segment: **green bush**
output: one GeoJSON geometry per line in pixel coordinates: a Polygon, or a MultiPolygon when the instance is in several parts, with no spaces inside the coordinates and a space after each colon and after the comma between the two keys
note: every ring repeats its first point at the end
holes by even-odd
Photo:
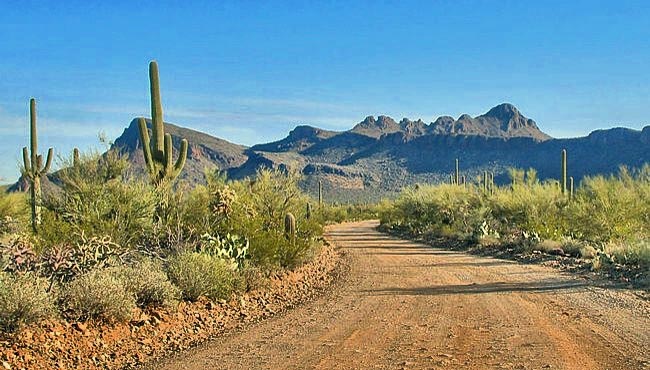
{"type": "Polygon", "coordinates": [[[64,311],[67,315],[76,320],[97,320],[110,322],[117,321],[122,322],[130,319],[133,311],[136,307],[136,300],[135,295],[128,291],[125,283],[113,269],[97,269],[80,276],[63,286],[62,297],[62,303],[64,311]]]}
{"type": "Polygon", "coordinates": [[[111,269],[115,276],[122,281],[127,291],[135,297],[137,305],[142,308],[149,307],[161,307],[159,306],[171,307],[177,302],[180,297],[180,290],[171,283],[161,264],[148,259],[136,263],[132,266],[124,266],[116,267],[111,269]]]}
{"type": "MultiPolygon", "coordinates": [[[[426,185],[406,189],[394,203],[395,211],[391,216],[393,225],[416,234],[421,234],[427,232],[439,233],[443,231],[447,233],[452,230],[461,234],[471,234],[477,226],[475,213],[484,211],[483,200],[480,193],[473,188],[445,184],[437,186],[426,185]]],[[[386,223],[387,212],[382,212],[382,218],[386,223]]]]}
{"type": "Polygon", "coordinates": [[[601,176],[584,178],[571,207],[569,216],[573,232],[580,238],[594,242],[605,243],[613,240],[618,241],[645,236],[650,237],[650,181],[646,179],[644,173],[650,170],[649,166],[633,175],[623,168],[618,176],[612,176],[608,178],[601,176]]]}
{"type": "Polygon", "coordinates": [[[237,282],[237,277],[235,272],[227,261],[212,255],[208,254],[192,252],[185,252],[172,257],[169,262],[168,271],[171,280],[181,291],[184,298],[191,301],[196,301],[199,297],[204,296],[213,299],[223,299],[228,298],[233,291],[237,282]]]}
{"type": "Polygon", "coordinates": [[[94,236],[109,236],[120,245],[130,245],[142,238],[143,232],[151,232],[158,199],[154,188],[146,182],[134,180],[127,181],[121,177],[127,165],[127,160],[112,150],[104,155],[93,154],[84,157],[78,166],[65,169],[59,175],[61,185],[59,190],[47,193],[43,200],[45,209],[40,235],[48,245],[64,243],[75,244],[79,235],[94,236]]]}
{"type": "Polygon", "coordinates": [[[25,225],[29,218],[28,202],[24,193],[7,193],[3,191],[0,191],[0,235],[5,234],[18,232],[22,230],[21,225],[25,225]]]}
{"type": "Polygon", "coordinates": [[[522,243],[529,250],[555,251],[561,248],[565,253],[586,258],[611,259],[624,264],[646,266],[649,259],[648,244],[650,237],[650,164],[639,170],[632,172],[623,167],[617,175],[608,177],[600,176],[584,178],[572,198],[562,193],[556,181],[538,182],[535,171],[510,170],[515,183],[486,193],[478,186],[468,185],[463,187],[451,185],[421,186],[405,189],[393,203],[378,206],[382,227],[395,229],[415,235],[429,234],[466,237],[471,231],[474,241],[483,243],[486,239],[492,244],[499,244],[504,240],[522,243]]]}
{"type": "Polygon", "coordinates": [[[47,292],[48,282],[31,274],[11,274],[2,272],[0,275],[0,327],[5,331],[14,331],[25,325],[37,322],[41,320],[53,317],[56,311],[52,295],[47,292]]]}
{"type": "Polygon", "coordinates": [[[491,209],[491,214],[485,217],[491,217],[497,222],[500,233],[505,234],[521,231],[535,234],[542,238],[558,240],[563,235],[567,235],[569,227],[565,214],[569,201],[554,183],[548,183],[542,184],[537,183],[524,186],[516,186],[512,189],[508,188],[496,190],[486,201],[487,207],[491,209]]]}

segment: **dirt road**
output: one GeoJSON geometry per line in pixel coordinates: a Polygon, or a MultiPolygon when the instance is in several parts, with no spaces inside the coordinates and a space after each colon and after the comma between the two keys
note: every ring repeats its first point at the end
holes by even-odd
{"type": "Polygon", "coordinates": [[[329,229],[328,238],[349,254],[350,273],[332,292],[312,302],[238,333],[223,337],[155,366],[164,369],[346,369],[650,369],[650,303],[639,298],[631,291],[598,287],[584,279],[565,275],[546,267],[522,264],[442,250],[386,236],[375,231],[375,221],[338,225],[329,229]]]}

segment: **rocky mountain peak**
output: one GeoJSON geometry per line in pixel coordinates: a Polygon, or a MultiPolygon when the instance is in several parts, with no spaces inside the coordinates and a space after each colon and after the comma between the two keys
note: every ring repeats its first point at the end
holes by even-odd
{"type": "Polygon", "coordinates": [[[298,125],[289,133],[289,137],[296,139],[316,137],[323,132],[323,130],[312,126],[306,125],[298,125]]]}
{"type": "Polygon", "coordinates": [[[513,105],[509,103],[503,103],[496,106],[491,109],[485,114],[482,116],[488,117],[492,117],[504,121],[508,121],[512,119],[520,116],[520,113],[517,108],[513,105]]]}
{"type": "Polygon", "coordinates": [[[370,116],[366,117],[363,121],[356,125],[351,131],[355,133],[373,137],[378,138],[382,135],[385,134],[401,131],[400,125],[390,117],[383,115],[379,115],[375,121],[374,116],[370,116]]]}

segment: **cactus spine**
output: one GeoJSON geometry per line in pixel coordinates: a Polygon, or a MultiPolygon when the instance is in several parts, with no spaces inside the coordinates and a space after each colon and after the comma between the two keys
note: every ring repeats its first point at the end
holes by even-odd
{"type": "Polygon", "coordinates": [[[31,212],[32,230],[36,233],[41,222],[41,205],[42,195],[40,179],[43,176],[49,171],[53,157],[53,149],[49,147],[45,164],[43,166],[43,156],[38,154],[38,143],[36,121],[36,101],[32,98],[30,101],[30,148],[23,147],[23,165],[24,163],[23,175],[26,176],[30,184],[30,198],[31,212]]]}
{"type": "Polygon", "coordinates": [[[561,170],[562,171],[561,178],[561,183],[560,183],[562,194],[565,194],[567,190],[567,153],[566,149],[562,149],[561,170]]]}
{"type": "Polygon", "coordinates": [[[288,212],[285,216],[285,233],[286,237],[290,239],[294,239],[296,235],[296,221],[294,215],[288,212]]]}
{"type": "Polygon", "coordinates": [[[146,122],[144,118],[139,118],[138,122],[145,163],[153,183],[157,185],[167,181],[172,181],[180,174],[186,162],[188,147],[188,143],[186,139],[182,139],[179,155],[174,165],[172,160],[173,148],[171,135],[164,132],[164,124],[159,80],[158,67],[156,61],[151,61],[149,67],[151,102],[152,129],[153,143],[151,143],[146,122]]]}
{"type": "Polygon", "coordinates": [[[459,160],[460,159],[456,158],[455,163],[455,183],[456,185],[460,185],[461,184],[460,181],[459,164],[459,160]]]}

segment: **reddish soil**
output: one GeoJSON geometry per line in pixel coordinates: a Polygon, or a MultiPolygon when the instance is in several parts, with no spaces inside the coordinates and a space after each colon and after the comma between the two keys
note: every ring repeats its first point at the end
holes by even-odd
{"type": "Polygon", "coordinates": [[[350,256],[349,273],[333,290],[317,299],[278,316],[208,342],[201,346],[151,365],[151,369],[510,369],[650,369],[650,302],[639,297],[634,290],[616,288],[575,274],[566,274],[545,266],[518,263],[434,248],[384,235],[375,231],[376,222],[358,222],[330,227],[327,237],[350,256]]]}
{"type": "Polygon", "coordinates": [[[113,369],[130,368],[159,359],[165,355],[187,349],[218,335],[239,330],[309,300],[322,293],[323,289],[330,287],[342,269],[340,253],[330,246],[324,246],[315,260],[293,271],[280,274],[272,278],[267,289],[248,293],[230,302],[209,302],[183,303],[174,311],[160,310],[138,313],[135,319],[128,323],[116,325],[94,325],[90,323],[69,323],[62,321],[49,322],[26,328],[18,333],[0,338],[0,369],[113,369]]]}

